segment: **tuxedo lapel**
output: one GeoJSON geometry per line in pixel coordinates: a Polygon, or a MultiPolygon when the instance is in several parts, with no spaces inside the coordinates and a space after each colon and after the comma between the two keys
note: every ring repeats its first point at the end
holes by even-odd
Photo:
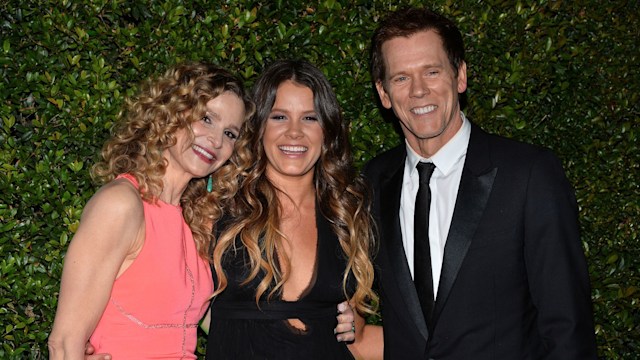
{"type": "Polygon", "coordinates": [[[485,210],[498,169],[492,166],[488,156],[489,150],[487,134],[472,124],[472,130],[467,153],[450,228],[445,247],[443,263],[432,323],[435,325],[446,302],[480,221],[485,210]]]}
{"type": "Polygon", "coordinates": [[[427,340],[428,336],[427,324],[424,319],[409,267],[407,261],[403,243],[399,217],[400,200],[403,177],[404,157],[401,162],[402,165],[393,172],[389,178],[381,184],[380,199],[380,209],[381,221],[385,224],[382,226],[384,243],[381,245],[386,249],[388,269],[387,270],[387,279],[394,282],[397,286],[400,298],[405,302],[405,308],[409,312],[410,318],[414,320],[422,336],[427,340]]]}

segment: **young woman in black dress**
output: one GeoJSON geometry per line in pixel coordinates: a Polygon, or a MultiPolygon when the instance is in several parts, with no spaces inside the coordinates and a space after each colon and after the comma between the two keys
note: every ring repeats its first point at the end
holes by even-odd
{"type": "Polygon", "coordinates": [[[374,248],[372,224],[366,187],[353,165],[349,146],[348,125],[343,119],[336,97],[328,81],[319,69],[304,61],[281,60],[274,63],[266,69],[255,85],[254,94],[257,110],[256,115],[247,123],[236,154],[240,167],[245,169],[239,180],[239,190],[224,207],[228,215],[215,227],[218,234],[213,253],[215,291],[211,309],[211,319],[207,349],[207,359],[353,359],[346,342],[337,342],[333,331],[336,326],[336,304],[348,299],[355,311],[358,324],[362,322],[362,316],[375,311],[370,304],[377,300],[372,288],[374,273],[370,258],[374,248]]]}

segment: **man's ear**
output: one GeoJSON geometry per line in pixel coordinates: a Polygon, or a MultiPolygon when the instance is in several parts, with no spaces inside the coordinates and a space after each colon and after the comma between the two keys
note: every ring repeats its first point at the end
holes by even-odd
{"type": "Polygon", "coordinates": [[[466,91],[467,85],[467,69],[466,62],[463,61],[460,65],[458,70],[457,81],[457,90],[459,94],[463,93],[466,91]]]}
{"type": "Polygon", "coordinates": [[[391,103],[390,98],[385,89],[384,88],[384,84],[383,86],[382,81],[378,80],[375,84],[376,85],[376,89],[378,93],[381,103],[384,108],[389,109],[391,108],[391,103]]]}

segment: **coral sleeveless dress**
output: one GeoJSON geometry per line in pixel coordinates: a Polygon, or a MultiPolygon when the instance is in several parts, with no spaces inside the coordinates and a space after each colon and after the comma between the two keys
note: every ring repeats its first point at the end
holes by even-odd
{"type": "MultiPolygon", "coordinates": [[[[98,353],[111,353],[114,360],[133,359],[195,359],[198,324],[208,307],[208,300],[213,290],[210,265],[198,255],[191,231],[185,222],[180,207],[159,201],[155,204],[143,202],[146,234],[143,246],[139,254],[129,268],[116,279],[106,308],[90,340],[98,353]]],[[[137,187],[136,179],[129,175],[120,175],[130,181],[137,187]]]]}

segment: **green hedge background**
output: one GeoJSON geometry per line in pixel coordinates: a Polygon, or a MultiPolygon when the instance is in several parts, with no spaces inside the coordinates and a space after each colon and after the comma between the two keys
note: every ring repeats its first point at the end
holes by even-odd
{"type": "MultiPolygon", "coordinates": [[[[383,119],[369,81],[368,54],[370,36],[381,16],[399,6],[421,2],[381,0],[263,1],[0,0],[0,264],[0,359],[47,357],[46,341],[54,315],[64,252],[78,224],[83,206],[96,189],[88,173],[126,95],[131,95],[141,80],[181,60],[209,60],[239,72],[250,86],[266,64],[278,57],[306,58],[321,67],[334,86],[352,129],[352,140],[358,165],[400,141],[392,123],[383,119]]],[[[486,129],[511,137],[553,148],[563,161],[569,178],[575,187],[580,209],[583,243],[589,265],[599,354],[604,359],[632,359],[640,355],[640,306],[639,169],[640,77],[639,70],[640,6],[638,1],[435,0],[428,2],[433,8],[455,19],[463,32],[468,50],[469,81],[466,115],[486,129]]]]}

